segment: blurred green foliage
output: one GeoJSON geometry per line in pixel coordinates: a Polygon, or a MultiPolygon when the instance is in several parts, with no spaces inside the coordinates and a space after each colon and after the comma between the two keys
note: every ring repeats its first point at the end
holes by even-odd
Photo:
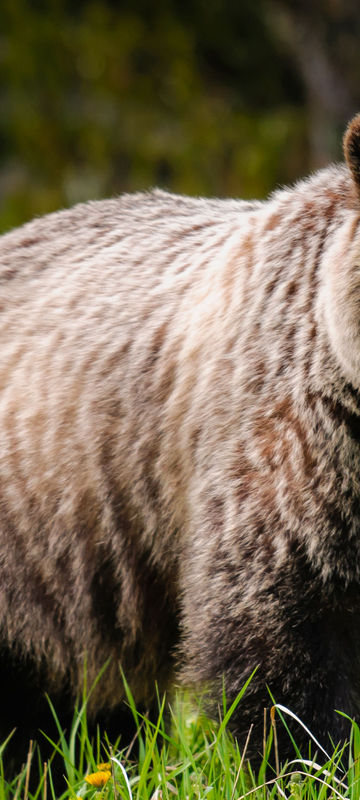
{"type": "Polygon", "coordinates": [[[4,230],[34,216],[82,200],[158,185],[183,193],[262,197],[275,187],[307,171],[307,141],[301,82],[288,55],[274,39],[261,1],[203,0],[172,0],[117,2],[106,0],[78,1],[58,0],[1,0],[0,41],[0,230],[4,230]]]}

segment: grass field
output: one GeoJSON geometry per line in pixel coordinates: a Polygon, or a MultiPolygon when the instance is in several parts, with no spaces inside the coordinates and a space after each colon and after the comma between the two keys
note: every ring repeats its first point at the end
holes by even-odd
{"type": "Polygon", "coordinates": [[[294,743],[294,761],[282,765],[276,744],[278,726],[295,720],[278,706],[267,721],[268,736],[264,738],[264,752],[260,768],[255,773],[247,758],[245,745],[242,751],[227,729],[232,712],[241,699],[241,694],[229,709],[223,697],[220,723],[215,724],[201,712],[201,702],[194,703],[186,693],[177,693],[169,704],[165,698],[159,701],[159,714],[156,723],[139,716],[128,690],[128,701],[137,724],[135,739],[126,749],[121,749],[121,742],[109,742],[106,734],[98,731],[94,741],[89,737],[85,702],[74,711],[73,725],[69,731],[62,731],[55,709],[51,709],[57,722],[58,738],[53,744],[54,757],[60,765],[61,781],[54,786],[53,757],[44,765],[41,758],[41,735],[38,744],[29,743],[28,756],[21,772],[9,781],[8,777],[6,742],[0,747],[0,800],[42,800],[87,798],[91,800],[208,800],[238,800],[246,797],[255,800],[277,798],[292,800],[315,800],[343,798],[360,799],[360,731],[357,725],[352,725],[351,741],[343,748],[326,755],[314,741],[310,744],[308,758],[301,760],[294,743]],[[40,776],[34,786],[34,774],[40,776]]]}

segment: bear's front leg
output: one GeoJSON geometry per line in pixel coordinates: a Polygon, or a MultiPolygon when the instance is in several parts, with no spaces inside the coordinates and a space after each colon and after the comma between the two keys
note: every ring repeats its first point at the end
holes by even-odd
{"type": "MultiPolygon", "coordinates": [[[[348,586],[324,585],[299,547],[295,548],[277,569],[273,569],[274,561],[269,557],[267,568],[256,565],[256,552],[246,575],[244,562],[237,563],[228,541],[224,540],[222,548],[218,542],[209,559],[208,547],[195,545],[191,563],[184,571],[184,603],[183,678],[186,683],[207,689],[208,706],[214,714],[222,704],[222,686],[225,686],[228,708],[253,670],[258,668],[231,721],[231,727],[243,745],[249,730],[253,726],[248,755],[255,757],[262,753],[263,727],[263,709],[272,705],[269,689],[275,701],[284,705],[299,716],[326,749],[330,746],[329,734],[335,744],[349,737],[350,724],[335,711],[340,710],[358,719],[360,714],[360,637],[356,625],[360,608],[360,592],[357,583],[348,586]]],[[[280,759],[294,758],[294,750],[285,728],[280,721],[277,726],[280,759]]],[[[308,737],[301,726],[288,719],[288,723],[295,740],[304,755],[308,755],[308,737]]]]}

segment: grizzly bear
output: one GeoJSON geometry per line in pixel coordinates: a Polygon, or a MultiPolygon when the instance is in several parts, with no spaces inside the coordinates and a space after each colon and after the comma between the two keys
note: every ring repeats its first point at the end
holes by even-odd
{"type": "MultiPolygon", "coordinates": [[[[206,689],[211,708],[216,709],[224,685],[229,702],[234,699],[255,666],[257,671],[231,722],[241,742],[253,722],[253,753],[260,748],[263,708],[272,704],[268,693],[295,712],[323,742],[344,740],[348,728],[336,709],[360,719],[360,441],[360,115],[351,122],[344,139],[345,164],[327,168],[292,187],[277,191],[265,202],[187,198],[156,191],[83,204],[35,220],[0,238],[0,319],[0,664],[1,736],[16,724],[26,731],[37,725],[45,692],[69,705],[81,690],[86,661],[89,686],[109,659],[106,679],[91,696],[89,712],[94,718],[118,710],[122,697],[121,664],[137,703],[152,706],[156,681],[161,691],[177,682],[206,689]]],[[[301,745],[306,739],[301,728],[293,734],[301,745]]],[[[281,754],[288,755],[285,731],[281,754]]]]}

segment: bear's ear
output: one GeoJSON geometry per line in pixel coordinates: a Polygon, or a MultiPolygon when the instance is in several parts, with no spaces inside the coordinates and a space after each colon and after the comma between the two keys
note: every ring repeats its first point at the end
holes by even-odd
{"type": "Polygon", "coordinates": [[[360,196],[360,113],[352,119],[352,120],[349,124],[344,136],[343,145],[345,158],[348,166],[352,174],[356,189],[360,196]]]}

